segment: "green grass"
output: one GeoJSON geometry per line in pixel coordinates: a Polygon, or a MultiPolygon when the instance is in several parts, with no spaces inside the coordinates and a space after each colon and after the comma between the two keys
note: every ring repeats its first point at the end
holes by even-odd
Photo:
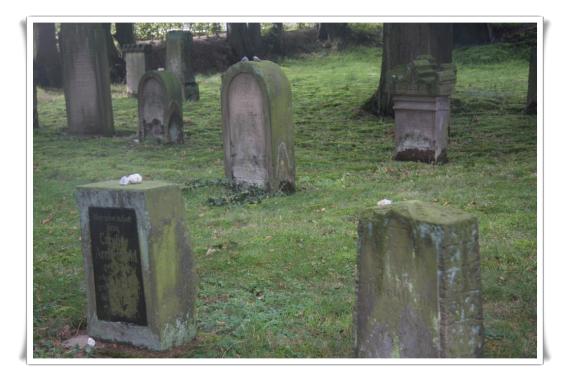
{"type": "Polygon", "coordinates": [[[74,199],[75,186],[137,172],[147,179],[160,179],[185,184],[186,211],[200,280],[197,308],[199,335],[190,345],[162,354],[133,350],[96,350],[91,356],[262,357],[352,357],[353,334],[352,313],[355,301],[356,227],[359,212],[385,198],[396,200],[418,199],[461,208],[479,217],[487,357],[536,357],[537,186],[536,117],[523,115],[529,64],[509,46],[490,46],[457,50],[458,78],[448,151],[449,163],[441,166],[392,161],[394,120],[381,120],[360,111],[359,106],[375,91],[379,78],[381,51],[364,47],[340,53],[320,53],[280,62],[292,84],[293,94],[298,191],[294,195],[265,198],[259,203],[231,203],[213,207],[207,199],[227,197],[229,191],[223,184],[223,159],[220,108],[220,75],[198,76],[202,100],[184,105],[186,143],[175,147],[134,143],[137,125],[137,100],[126,97],[124,85],[112,87],[116,138],[80,138],[66,135],[65,103],[62,92],[38,90],[41,129],[34,133],[33,277],[34,357],[73,357],[79,354],[64,350],[60,341],[84,329],[86,302],[78,214],[74,199]],[[477,56],[498,58],[477,60],[477,56]]]}

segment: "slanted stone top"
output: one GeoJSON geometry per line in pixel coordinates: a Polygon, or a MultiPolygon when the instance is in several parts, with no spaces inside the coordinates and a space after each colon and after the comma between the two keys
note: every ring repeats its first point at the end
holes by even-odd
{"type": "Polygon", "coordinates": [[[448,96],[452,94],[456,80],[456,66],[450,63],[442,64],[437,64],[432,56],[428,55],[423,55],[418,57],[407,65],[400,65],[389,71],[388,72],[388,84],[391,92],[395,95],[439,96],[448,96]]]}
{"type": "Polygon", "coordinates": [[[119,191],[140,192],[162,188],[177,187],[179,185],[172,183],[167,182],[152,180],[148,180],[138,184],[120,185],[118,179],[116,180],[111,180],[81,185],[76,188],[79,190],[115,190],[119,191]]]}
{"type": "Polygon", "coordinates": [[[366,210],[363,214],[364,219],[368,217],[372,218],[377,215],[381,215],[385,216],[391,214],[400,216],[407,219],[422,223],[426,223],[436,225],[454,225],[460,223],[474,220],[477,217],[458,209],[448,207],[444,207],[436,204],[414,200],[409,201],[395,202],[391,204],[373,208],[366,210]]]}
{"type": "Polygon", "coordinates": [[[127,53],[142,52],[149,53],[152,49],[152,45],[148,44],[126,44],[121,47],[122,54],[127,53]]]}

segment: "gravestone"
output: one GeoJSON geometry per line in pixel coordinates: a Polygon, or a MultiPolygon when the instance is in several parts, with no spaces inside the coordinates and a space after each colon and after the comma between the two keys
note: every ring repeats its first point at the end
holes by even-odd
{"type": "Polygon", "coordinates": [[[65,96],[68,128],[70,133],[82,135],[112,135],[114,132],[109,70],[106,38],[101,24],[93,23],[62,23],[60,45],[62,60],[64,92],[65,96]]]}
{"type": "Polygon", "coordinates": [[[138,98],[139,132],[139,137],[140,141],[147,140],[152,140],[162,143],[183,143],[184,139],[183,128],[183,107],[182,88],[181,84],[175,75],[168,71],[148,71],[141,79],[139,83],[138,98]]]}
{"type": "Polygon", "coordinates": [[[221,98],[223,119],[224,163],[226,176],[233,184],[259,187],[271,192],[277,191],[292,192],[295,188],[295,162],[293,146],[293,122],[291,86],[282,69],[276,64],[270,61],[249,61],[238,63],[230,67],[222,78],[221,98]]]}
{"type": "Polygon", "coordinates": [[[139,82],[142,77],[150,68],[150,57],[152,46],[148,44],[126,44],[121,48],[126,65],[126,80],[127,94],[131,96],[136,96],[138,92],[138,88],[139,82]]]}
{"type": "Polygon", "coordinates": [[[190,341],[196,334],[194,315],[197,280],[185,219],[184,203],[178,185],[155,181],[123,186],[114,180],[79,186],[76,197],[80,212],[81,234],[87,288],[88,304],[87,329],[90,336],[99,339],[130,344],[156,350],[164,350],[190,341]]]}
{"type": "Polygon", "coordinates": [[[192,47],[193,37],[191,31],[174,30],[176,31],[169,31],[166,36],[166,70],[175,74],[183,86],[184,99],[192,101],[199,101],[199,88],[194,76],[192,66],[192,47]]]}
{"type": "Polygon", "coordinates": [[[482,356],[483,334],[478,226],[476,218],[462,211],[417,201],[406,201],[367,210],[361,216],[358,226],[358,266],[357,299],[355,319],[356,355],[360,357],[388,358],[392,357],[413,358],[437,358],[478,357],[482,356]]]}
{"type": "Polygon", "coordinates": [[[437,65],[431,56],[421,56],[407,65],[401,65],[388,72],[388,81],[394,101],[396,151],[395,160],[443,163],[447,161],[447,153],[448,133],[450,117],[450,98],[456,78],[456,67],[452,64],[443,64],[437,65]]]}

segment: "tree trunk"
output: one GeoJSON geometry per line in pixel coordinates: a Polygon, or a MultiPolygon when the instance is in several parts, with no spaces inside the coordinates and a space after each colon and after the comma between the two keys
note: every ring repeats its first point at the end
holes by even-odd
{"type": "Polygon", "coordinates": [[[134,32],[134,23],[116,23],[115,25],[116,29],[115,38],[119,44],[121,48],[127,44],[132,44],[136,43],[134,32]]]}
{"type": "Polygon", "coordinates": [[[111,33],[111,23],[102,23],[102,25],[107,43],[107,48],[108,52],[110,75],[110,79],[112,83],[122,83],[125,81],[126,71],[126,65],[125,61],[121,58],[120,54],[115,45],[113,37],[111,33]]]}
{"type": "Polygon", "coordinates": [[[272,54],[279,56],[285,56],[285,50],[283,38],[283,23],[274,23],[270,29],[266,39],[267,43],[268,51],[272,54]]]}
{"type": "Polygon", "coordinates": [[[228,42],[237,60],[241,59],[243,57],[248,57],[249,59],[253,59],[253,55],[261,55],[261,28],[259,23],[227,23],[227,36],[228,42]]]}
{"type": "Polygon", "coordinates": [[[393,106],[392,97],[388,89],[386,78],[386,73],[396,66],[409,63],[420,55],[428,54],[433,56],[437,63],[450,63],[452,59],[453,38],[452,23],[406,23],[404,24],[384,24],[384,41],[380,83],[374,95],[363,105],[363,109],[376,115],[393,116],[393,106]]]}
{"type": "Polygon", "coordinates": [[[529,64],[529,74],[528,83],[527,98],[526,113],[531,114],[537,114],[537,47],[533,46],[531,50],[531,56],[529,64]]]}
{"type": "Polygon", "coordinates": [[[490,43],[492,39],[491,30],[488,23],[453,23],[453,38],[454,46],[461,46],[478,45],[490,43]]]}
{"type": "Polygon", "coordinates": [[[34,23],[34,32],[37,36],[37,56],[35,61],[37,76],[37,84],[45,87],[62,88],[62,74],[61,63],[56,40],[55,27],[55,23],[34,23]]]}
{"type": "Polygon", "coordinates": [[[338,47],[342,48],[346,43],[348,39],[350,33],[350,29],[347,23],[318,23],[317,37],[320,42],[334,43],[338,47]]]}

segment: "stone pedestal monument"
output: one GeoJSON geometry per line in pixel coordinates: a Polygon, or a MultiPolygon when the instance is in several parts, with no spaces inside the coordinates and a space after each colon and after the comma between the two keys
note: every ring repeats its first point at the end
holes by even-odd
{"type": "Polygon", "coordinates": [[[393,357],[418,358],[481,357],[484,335],[481,293],[480,264],[478,238],[478,226],[476,218],[462,211],[417,201],[395,203],[368,210],[360,217],[358,228],[358,267],[357,300],[355,319],[356,355],[360,357],[388,358],[393,357]]]}
{"type": "Polygon", "coordinates": [[[221,95],[223,120],[224,158],[226,176],[233,184],[259,187],[271,192],[277,191],[292,192],[295,188],[295,162],[293,146],[293,122],[291,86],[282,69],[276,64],[270,61],[249,61],[236,63],[223,75],[221,95]]]}
{"type": "Polygon", "coordinates": [[[117,180],[79,186],[76,197],[80,212],[81,232],[88,301],[87,331],[89,335],[97,339],[126,343],[155,350],[164,350],[190,341],[196,334],[194,318],[197,279],[185,219],[184,204],[179,187],[173,184],[155,181],[122,186],[117,180]]]}
{"type": "Polygon", "coordinates": [[[126,78],[127,94],[131,96],[136,96],[138,92],[138,86],[141,78],[150,68],[150,55],[152,50],[152,46],[148,44],[126,44],[121,49],[126,65],[126,78]]]}
{"type": "Polygon", "coordinates": [[[177,30],[168,32],[166,38],[166,70],[173,72],[182,84],[184,93],[184,99],[192,101],[199,101],[199,88],[194,76],[192,66],[192,45],[193,37],[190,31],[177,30]]]}
{"type": "Polygon", "coordinates": [[[437,65],[431,56],[420,56],[409,64],[398,67],[388,72],[388,82],[394,97],[396,154],[395,160],[419,161],[441,163],[447,160],[448,131],[450,118],[450,98],[456,78],[456,70],[454,64],[445,64],[437,65]]]}
{"type": "Polygon", "coordinates": [[[114,132],[109,70],[106,38],[101,24],[93,23],[62,23],[60,46],[62,58],[63,82],[66,105],[68,129],[70,133],[82,135],[112,135],[114,132]]]}
{"type": "Polygon", "coordinates": [[[166,71],[149,71],[139,80],[138,96],[139,136],[140,141],[147,140],[152,140],[162,143],[182,143],[184,140],[183,129],[183,108],[182,88],[181,84],[177,78],[173,73],[166,71]]]}

